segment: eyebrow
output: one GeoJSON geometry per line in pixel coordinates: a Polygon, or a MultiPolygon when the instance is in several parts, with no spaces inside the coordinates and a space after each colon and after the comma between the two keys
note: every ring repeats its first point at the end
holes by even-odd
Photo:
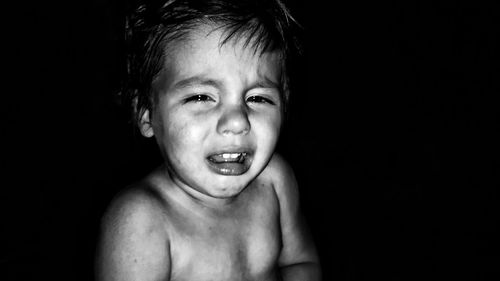
{"type": "Polygon", "coordinates": [[[180,89],[188,87],[197,86],[199,85],[204,86],[211,86],[217,88],[221,88],[222,86],[222,82],[218,80],[211,79],[200,76],[194,76],[179,81],[174,84],[173,88],[176,89],[180,89]]]}
{"type": "MultiPolygon", "coordinates": [[[[219,80],[208,78],[201,76],[193,76],[176,82],[173,86],[174,89],[181,89],[196,86],[210,86],[219,89],[223,88],[223,82],[219,80]]],[[[257,81],[257,82],[251,85],[248,89],[263,88],[273,88],[280,89],[279,83],[275,82],[267,77],[262,77],[264,78],[257,81]]]]}
{"type": "Polygon", "coordinates": [[[261,79],[254,84],[251,85],[250,89],[259,88],[273,88],[280,89],[280,84],[272,80],[267,77],[263,77],[263,79],[261,79]]]}

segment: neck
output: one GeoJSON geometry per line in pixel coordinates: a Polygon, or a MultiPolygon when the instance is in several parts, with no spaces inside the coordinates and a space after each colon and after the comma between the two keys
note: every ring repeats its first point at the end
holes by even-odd
{"type": "Polygon", "coordinates": [[[163,195],[192,211],[201,210],[205,212],[208,210],[219,212],[228,210],[237,204],[237,197],[221,198],[214,197],[201,192],[189,186],[183,182],[169,169],[163,164],[158,170],[156,174],[159,182],[157,185],[161,187],[163,195]]]}

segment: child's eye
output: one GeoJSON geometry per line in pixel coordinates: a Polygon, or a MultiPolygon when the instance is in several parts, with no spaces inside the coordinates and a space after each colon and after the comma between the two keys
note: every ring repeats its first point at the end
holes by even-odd
{"type": "Polygon", "coordinates": [[[275,102],[272,100],[268,98],[261,96],[252,96],[247,98],[247,102],[258,103],[267,103],[273,105],[275,105],[275,102]]]}
{"type": "Polygon", "coordinates": [[[192,102],[204,102],[215,101],[210,96],[203,94],[198,94],[189,97],[185,99],[185,103],[192,102]]]}

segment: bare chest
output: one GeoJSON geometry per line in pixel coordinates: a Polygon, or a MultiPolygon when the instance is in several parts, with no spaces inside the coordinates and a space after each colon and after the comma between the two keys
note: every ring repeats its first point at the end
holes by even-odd
{"type": "Polygon", "coordinates": [[[171,268],[171,280],[230,280],[234,281],[241,280],[275,280],[276,267],[281,245],[279,214],[277,206],[272,202],[260,202],[265,204],[254,205],[250,208],[237,211],[233,214],[219,220],[202,220],[198,218],[185,223],[182,227],[177,228],[170,238],[171,268]]]}

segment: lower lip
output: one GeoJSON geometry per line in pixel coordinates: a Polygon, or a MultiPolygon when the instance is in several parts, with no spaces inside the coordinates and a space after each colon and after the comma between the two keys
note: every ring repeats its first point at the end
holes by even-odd
{"type": "Polygon", "coordinates": [[[241,175],[248,171],[250,167],[250,162],[248,158],[247,158],[241,163],[227,163],[229,162],[221,163],[216,163],[208,159],[205,161],[208,163],[208,167],[214,172],[221,175],[230,176],[236,176],[241,175]]]}

